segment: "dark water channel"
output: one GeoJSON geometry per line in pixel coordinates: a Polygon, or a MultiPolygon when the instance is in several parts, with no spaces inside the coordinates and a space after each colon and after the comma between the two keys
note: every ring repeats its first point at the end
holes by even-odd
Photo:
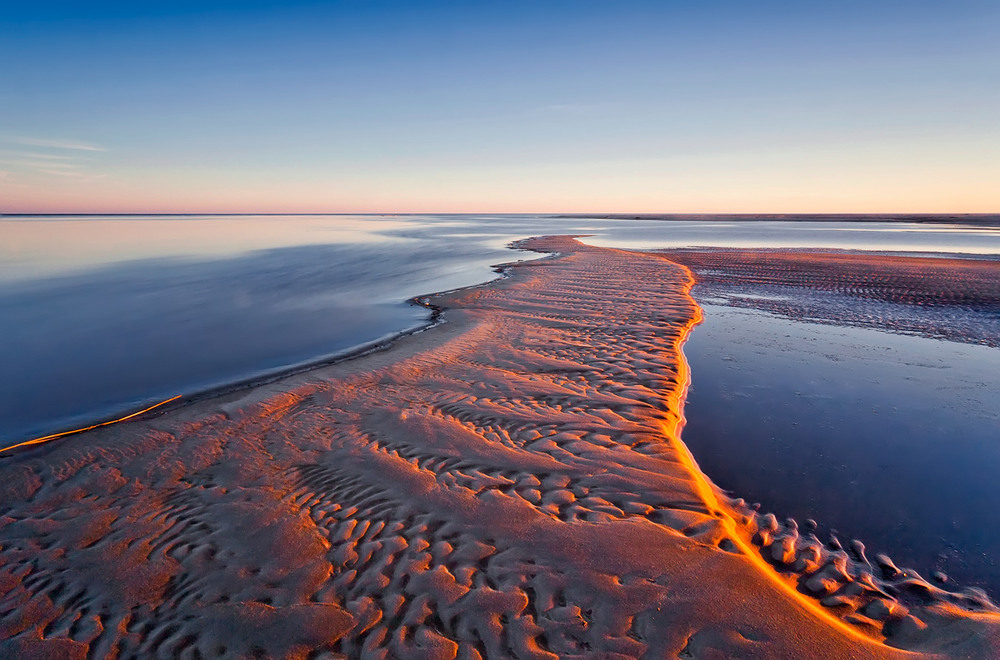
{"type": "Polygon", "coordinates": [[[871,553],[882,552],[925,576],[938,569],[962,586],[981,586],[996,598],[1000,590],[1000,349],[883,332],[874,329],[802,322],[751,309],[709,303],[718,301],[696,287],[695,294],[705,311],[705,322],[695,329],[684,349],[692,371],[692,384],[684,411],[688,421],[682,435],[702,469],[721,487],[780,516],[815,519],[823,530],[835,529],[842,538],[861,538],[871,553]]]}

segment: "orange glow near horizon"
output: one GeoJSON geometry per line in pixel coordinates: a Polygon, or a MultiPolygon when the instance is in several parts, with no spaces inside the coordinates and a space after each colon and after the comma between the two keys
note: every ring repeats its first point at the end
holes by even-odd
{"type": "Polygon", "coordinates": [[[140,174],[122,163],[102,179],[68,181],[12,172],[0,179],[0,213],[556,213],[707,213],[1000,213],[999,165],[960,146],[944,152],[949,158],[927,161],[910,151],[889,145],[885,154],[817,152],[768,158],[754,154],[684,157],[641,160],[601,160],[544,165],[529,160],[501,165],[470,164],[467,168],[431,160],[424,168],[415,164],[350,167],[350,163],[325,164],[295,172],[271,172],[265,167],[249,172],[160,171],[155,164],[140,174]]]}

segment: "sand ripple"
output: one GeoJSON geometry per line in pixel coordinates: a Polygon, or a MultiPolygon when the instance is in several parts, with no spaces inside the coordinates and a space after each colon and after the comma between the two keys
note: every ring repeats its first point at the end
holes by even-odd
{"type": "Polygon", "coordinates": [[[760,309],[794,319],[806,319],[810,322],[860,326],[1000,348],[1000,260],[980,258],[894,256],[866,253],[771,250],[671,250],[666,252],[671,260],[688,266],[695,271],[703,296],[728,305],[760,309]],[[799,295],[804,288],[808,296],[799,295]]]}

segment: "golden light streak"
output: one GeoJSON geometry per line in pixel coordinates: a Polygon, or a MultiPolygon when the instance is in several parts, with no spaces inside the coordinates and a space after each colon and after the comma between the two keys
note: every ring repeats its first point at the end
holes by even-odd
{"type": "MultiPolygon", "coordinates": [[[[845,622],[825,610],[821,604],[796,590],[794,586],[780,575],[760,554],[758,550],[744,536],[732,516],[722,515],[719,519],[731,540],[735,543],[742,553],[763,576],[787,596],[794,603],[807,613],[854,639],[878,646],[882,646],[878,640],[845,622]]],[[[701,470],[686,445],[681,441],[679,431],[684,423],[682,418],[672,425],[663,424],[665,435],[673,441],[684,465],[692,476],[693,488],[712,513],[730,511],[718,499],[715,489],[701,470]]],[[[699,315],[689,320],[676,341],[674,348],[679,358],[679,376],[682,386],[671,404],[672,408],[682,412],[682,407],[676,403],[683,401],[691,382],[690,368],[681,348],[695,326],[703,320],[703,313],[698,305],[699,315]]],[[[694,300],[689,293],[695,281],[693,274],[685,265],[677,264],[686,271],[689,278],[683,294],[694,300]]],[[[909,651],[899,650],[904,653],[909,651]]]]}
{"type": "Polygon", "coordinates": [[[0,454],[12,450],[23,447],[44,443],[59,438],[126,421],[150,411],[154,409],[181,398],[182,395],[177,395],[139,411],[133,413],[117,419],[107,421],[86,427],[71,430],[45,436],[26,441],[6,448],[0,448],[0,454]]]}

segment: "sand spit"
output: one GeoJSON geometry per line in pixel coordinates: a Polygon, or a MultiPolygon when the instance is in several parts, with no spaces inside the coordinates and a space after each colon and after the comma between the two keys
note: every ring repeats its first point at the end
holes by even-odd
{"type": "Polygon", "coordinates": [[[1000,260],[979,258],[897,256],[863,253],[781,250],[727,250],[670,250],[662,252],[673,261],[686,265],[694,271],[704,295],[723,298],[724,304],[759,309],[795,319],[807,319],[812,322],[868,327],[1000,348],[1000,260]],[[809,289],[809,296],[794,295],[793,290],[809,289]],[[749,289],[764,295],[744,296],[740,294],[749,289]]]}
{"type": "Polygon", "coordinates": [[[1000,618],[977,592],[948,594],[880,559],[872,565],[856,545],[850,552],[724,498],[698,470],[678,436],[688,373],[678,347],[700,316],[687,270],[659,256],[582,246],[567,237],[528,240],[523,247],[562,253],[558,258],[512,266],[510,279],[429,299],[446,310],[447,323],[395,343],[389,350],[157,416],[14,452],[0,462],[0,657],[362,657],[366,658],[903,657],[922,650],[957,657],[995,657],[1000,651],[1000,618]]]}

